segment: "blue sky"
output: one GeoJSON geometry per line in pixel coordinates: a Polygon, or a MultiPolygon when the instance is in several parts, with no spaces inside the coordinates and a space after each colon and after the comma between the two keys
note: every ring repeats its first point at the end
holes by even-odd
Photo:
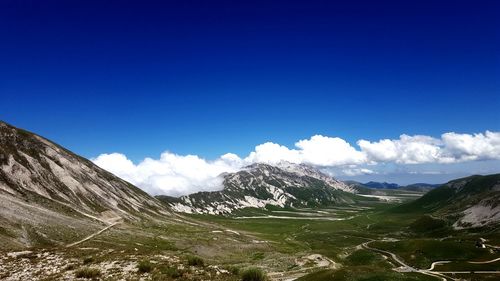
{"type": "Polygon", "coordinates": [[[317,135],[339,137],[356,146],[358,140],[398,139],[401,134],[439,136],[445,132],[476,133],[500,131],[499,1],[306,1],[87,1],[49,1],[1,1],[0,6],[0,92],[1,102],[0,119],[43,135],[86,157],[93,158],[103,153],[120,152],[136,163],[147,157],[157,157],[166,150],[182,155],[193,154],[212,160],[229,151],[245,158],[258,145],[269,141],[293,148],[295,142],[317,135]]]}

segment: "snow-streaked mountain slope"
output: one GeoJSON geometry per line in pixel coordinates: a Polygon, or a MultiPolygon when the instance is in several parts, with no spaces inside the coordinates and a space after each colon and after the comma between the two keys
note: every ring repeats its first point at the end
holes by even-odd
{"type": "Polygon", "coordinates": [[[158,198],[168,203],[174,211],[192,213],[226,214],[238,209],[249,207],[260,208],[270,205],[281,207],[318,206],[345,203],[353,203],[357,197],[354,190],[343,183],[320,172],[309,166],[286,163],[281,163],[277,166],[259,163],[253,164],[238,172],[223,175],[223,191],[207,192],[201,192],[178,198],[163,196],[158,196],[158,198]]]}

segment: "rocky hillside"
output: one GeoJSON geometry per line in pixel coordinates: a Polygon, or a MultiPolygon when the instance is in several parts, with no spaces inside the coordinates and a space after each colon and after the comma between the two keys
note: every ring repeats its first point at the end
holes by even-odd
{"type": "Polygon", "coordinates": [[[479,227],[492,225],[500,223],[500,174],[495,174],[484,176],[472,176],[451,181],[441,186],[430,191],[422,197],[410,203],[400,206],[394,210],[398,212],[417,212],[431,214],[436,217],[442,217],[451,220],[455,229],[479,227]]]}
{"type": "Polygon", "coordinates": [[[89,227],[92,222],[105,223],[119,219],[134,221],[146,216],[154,216],[168,213],[167,209],[157,200],[131,184],[98,167],[91,162],[38,135],[14,127],[0,121],[0,236],[29,239],[34,234],[39,237],[49,236],[43,231],[53,225],[65,226],[61,229],[75,229],[89,227]]]}
{"type": "Polygon", "coordinates": [[[174,211],[192,213],[226,214],[238,209],[249,207],[262,208],[268,205],[283,207],[308,207],[345,203],[353,203],[358,198],[355,194],[356,190],[337,180],[309,166],[292,164],[283,162],[275,166],[264,164],[253,164],[238,172],[224,175],[223,190],[214,192],[201,192],[178,198],[163,196],[158,196],[158,198],[168,203],[174,211]]]}

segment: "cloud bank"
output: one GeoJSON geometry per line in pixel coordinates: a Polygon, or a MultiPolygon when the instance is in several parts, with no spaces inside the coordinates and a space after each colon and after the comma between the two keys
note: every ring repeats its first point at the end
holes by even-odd
{"type": "Polygon", "coordinates": [[[442,134],[440,138],[420,135],[411,136],[403,134],[397,139],[384,139],[376,141],[360,140],[356,142],[357,148],[341,138],[318,135],[296,142],[293,149],[276,143],[270,142],[258,145],[247,157],[241,159],[237,154],[228,153],[214,160],[210,161],[195,155],[179,155],[169,152],[162,153],[159,159],[146,158],[136,165],[121,153],[102,154],[91,160],[97,165],[140,187],[150,194],[164,194],[174,196],[184,195],[199,191],[207,191],[218,190],[222,188],[222,179],[219,175],[226,172],[234,172],[249,164],[260,162],[274,164],[284,160],[293,163],[303,163],[325,168],[336,167],[345,176],[367,175],[377,173],[371,169],[359,166],[373,166],[388,163],[411,165],[434,163],[441,164],[459,163],[468,161],[495,160],[500,160],[500,132],[488,132],[472,134],[460,134],[452,132],[442,134]]]}
{"type": "Polygon", "coordinates": [[[392,162],[406,164],[439,163],[454,163],[467,161],[500,159],[500,132],[493,132],[487,131],[484,133],[472,134],[459,134],[451,132],[443,134],[440,139],[427,136],[418,135],[414,136],[402,135],[396,140],[392,140],[386,139],[375,142],[360,140],[357,143],[363,153],[367,156],[368,160],[375,163],[386,162],[392,162]]]}
{"type": "Polygon", "coordinates": [[[95,164],[136,185],[151,194],[158,195],[158,194],[176,196],[188,194],[199,191],[212,191],[222,188],[222,182],[221,173],[228,172],[236,172],[241,166],[241,159],[237,156],[233,154],[226,154],[222,156],[214,161],[208,161],[195,155],[188,155],[184,156],[178,155],[168,152],[163,152],[159,159],[146,158],[143,161],[136,165],[123,154],[118,153],[102,154],[92,160],[95,164]]]}

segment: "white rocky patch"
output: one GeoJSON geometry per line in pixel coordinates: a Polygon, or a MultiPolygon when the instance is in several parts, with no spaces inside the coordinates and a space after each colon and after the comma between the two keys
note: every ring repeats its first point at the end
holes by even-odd
{"type": "Polygon", "coordinates": [[[481,205],[480,204],[470,207],[463,212],[464,216],[456,222],[453,226],[456,229],[461,229],[473,227],[480,227],[488,224],[500,222],[500,206],[492,207],[493,206],[481,205]]]}

